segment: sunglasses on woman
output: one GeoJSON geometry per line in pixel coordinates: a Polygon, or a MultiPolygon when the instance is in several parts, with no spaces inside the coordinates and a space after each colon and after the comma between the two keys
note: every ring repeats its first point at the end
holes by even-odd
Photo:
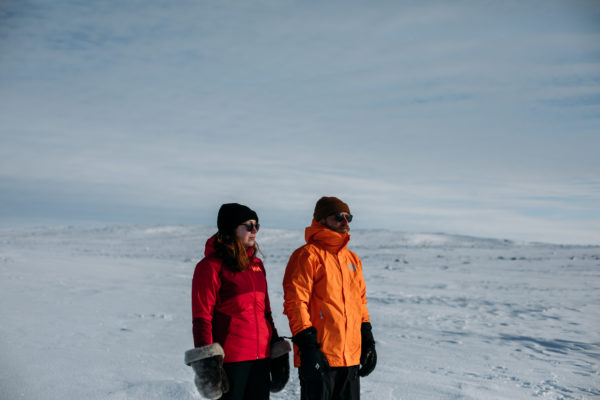
{"type": "Polygon", "coordinates": [[[332,215],[334,216],[334,217],[337,222],[341,222],[345,219],[349,224],[352,221],[353,217],[351,214],[345,214],[337,213],[332,215]]]}
{"type": "Polygon", "coordinates": [[[246,224],[240,224],[242,225],[246,228],[248,232],[252,232],[255,228],[257,232],[260,228],[260,224],[258,223],[248,223],[246,224]]]}

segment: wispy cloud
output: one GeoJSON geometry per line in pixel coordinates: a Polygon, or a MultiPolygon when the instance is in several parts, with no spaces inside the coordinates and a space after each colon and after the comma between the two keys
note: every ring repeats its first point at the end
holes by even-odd
{"type": "Polygon", "coordinates": [[[274,226],[302,226],[311,214],[313,203],[323,193],[344,195],[363,216],[357,226],[442,231],[557,241],[597,242],[600,162],[596,154],[600,144],[600,8],[595,1],[553,1],[485,3],[383,2],[367,6],[359,2],[297,3],[293,2],[209,3],[34,1],[7,3],[0,12],[0,181],[4,205],[3,217],[47,216],[56,218],[211,223],[218,203],[234,199],[254,204],[274,226]]]}

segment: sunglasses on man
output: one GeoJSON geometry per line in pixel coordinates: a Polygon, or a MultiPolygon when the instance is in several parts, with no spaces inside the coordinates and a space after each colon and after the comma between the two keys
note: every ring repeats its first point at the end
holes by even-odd
{"type": "Polygon", "coordinates": [[[257,232],[260,228],[260,224],[258,223],[248,223],[246,224],[240,224],[242,225],[246,228],[248,232],[252,232],[255,228],[257,232]]]}
{"type": "Polygon", "coordinates": [[[353,217],[351,214],[347,214],[335,213],[333,216],[337,222],[341,222],[345,219],[349,224],[352,221],[353,217]]]}

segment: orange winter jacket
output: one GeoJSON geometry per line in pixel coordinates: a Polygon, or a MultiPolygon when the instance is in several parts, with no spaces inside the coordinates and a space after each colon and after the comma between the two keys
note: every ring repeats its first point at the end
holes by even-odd
{"type": "MultiPolygon", "coordinates": [[[[294,251],[289,260],[283,280],[284,298],[284,313],[288,318],[292,335],[312,326],[316,328],[321,349],[332,367],[359,365],[361,352],[361,323],[369,321],[366,296],[366,291],[360,259],[351,251],[346,246],[350,238],[348,234],[340,234],[313,220],[311,226],[306,228],[305,237],[307,244],[294,251]]],[[[298,350],[294,345],[294,363],[297,368],[300,364],[298,350]]]]}

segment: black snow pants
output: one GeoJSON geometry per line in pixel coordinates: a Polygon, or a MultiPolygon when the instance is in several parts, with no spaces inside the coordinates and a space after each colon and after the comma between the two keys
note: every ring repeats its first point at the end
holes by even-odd
{"type": "Polygon", "coordinates": [[[223,365],[225,371],[229,382],[229,391],[221,397],[221,400],[268,400],[270,393],[270,380],[268,359],[255,360],[239,362],[225,363],[223,365]]]}
{"type": "Polygon", "coordinates": [[[313,383],[305,382],[300,378],[301,390],[301,400],[360,400],[360,388],[358,372],[360,366],[352,366],[350,367],[331,367],[329,372],[324,378],[322,384],[317,386],[313,383]]]}

